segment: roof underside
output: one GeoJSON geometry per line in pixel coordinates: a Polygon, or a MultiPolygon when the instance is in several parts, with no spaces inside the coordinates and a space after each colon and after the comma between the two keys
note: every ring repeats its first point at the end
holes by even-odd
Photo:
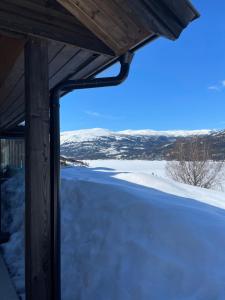
{"type": "Polygon", "coordinates": [[[175,1],[167,0],[104,0],[56,0],[62,5],[93,33],[118,55],[120,55],[139,44],[141,42],[153,34],[156,34],[173,40],[179,37],[180,34],[185,27],[199,15],[188,0],[179,0],[175,1]]]}
{"type": "Polygon", "coordinates": [[[138,46],[147,40],[152,40],[156,37],[163,36],[172,39],[176,39],[189,22],[199,16],[187,0],[174,1],[168,0],[138,0],[87,0],[83,1],[77,0],[58,0],[64,7],[60,6],[55,0],[1,0],[0,5],[0,124],[0,129],[13,127],[24,119],[25,109],[24,62],[24,49],[28,36],[32,35],[48,39],[49,86],[52,90],[56,85],[68,79],[81,79],[97,73],[103,68],[110,64],[121,54],[131,49],[135,50],[138,46]]]}
{"type": "MultiPolygon", "coordinates": [[[[77,79],[86,78],[111,61],[114,57],[107,55],[97,53],[59,42],[49,41],[48,46],[48,51],[49,55],[48,59],[49,63],[49,85],[51,90],[59,83],[68,79],[77,79]]],[[[12,67],[9,62],[5,68],[0,70],[4,72],[5,79],[0,86],[0,128],[7,128],[13,126],[24,119],[25,105],[25,90],[24,67],[24,48],[20,45],[26,42],[23,40],[11,38],[10,40],[13,48],[11,48],[13,58],[15,46],[18,48],[18,56],[12,67]],[[9,72],[9,67],[11,68],[9,72]]],[[[7,57],[9,57],[10,50],[8,44],[0,46],[0,56],[3,61],[7,57]],[[5,53],[2,56],[1,53],[5,53]]],[[[0,77],[3,78],[3,73],[0,77]]]]}

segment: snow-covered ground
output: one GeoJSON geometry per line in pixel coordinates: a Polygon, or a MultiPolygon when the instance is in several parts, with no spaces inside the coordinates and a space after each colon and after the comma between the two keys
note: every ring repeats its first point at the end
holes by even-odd
{"type": "MultiPolygon", "coordinates": [[[[165,172],[165,162],[131,161],[89,161],[90,168],[64,168],[62,172],[62,300],[116,300],[215,300],[225,300],[225,192],[208,190],[177,183],[167,178],[165,172]]],[[[8,198],[9,212],[5,222],[12,234],[12,239],[10,243],[4,246],[5,257],[18,290],[22,295],[24,290],[23,245],[23,188],[21,184],[22,176],[18,176],[10,181],[4,188],[5,194],[8,198]]]]}

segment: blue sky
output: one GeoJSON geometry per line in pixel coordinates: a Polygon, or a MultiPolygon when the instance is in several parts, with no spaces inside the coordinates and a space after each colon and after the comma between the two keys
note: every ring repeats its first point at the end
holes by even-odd
{"type": "MultiPolygon", "coordinates": [[[[192,2],[201,14],[201,18],[191,24],[183,33],[179,40],[174,42],[161,38],[137,52],[133,61],[129,78],[124,84],[118,87],[76,91],[63,98],[61,102],[61,131],[98,127],[114,130],[133,129],[153,129],[157,130],[182,129],[217,129],[225,128],[225,6],[225,0],[194,0],[192,2]]],[[[114,68],[103,75],[114,74],[118,68],[114,68]]]]}

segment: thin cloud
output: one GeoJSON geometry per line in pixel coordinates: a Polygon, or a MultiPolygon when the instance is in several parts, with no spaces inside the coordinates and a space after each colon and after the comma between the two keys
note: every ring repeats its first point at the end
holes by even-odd
{"type": "Polygon", "coordinates": [[[104,114],[98,113],[100,112],[91,111],[87,110],[89,111],[84,111],[85,114],[90,116],[92,117],[106,119],[116,120],[121,119],[121,116],[115,116],[104,114]]]}
{"type": "Polygon", "coordinates": [[[215,91],[220,91],[224,89],[225,89],[225,80],[223,80],[214,85],[212,85],[208,87],[208,90],[215,91]]]}
{"type": "Polygon", "coordinates": [[[214,86],[209,86],[208,89],[210,90],[219,91],[220,90],[218,86],[212,85],[214,86]]]}
{"type": "Polygon", "coordinates": [[[85,111],[85,115],[86,114],[93,117],[103,117],[105,116],[97,112],[93,111],[85,111]]]}

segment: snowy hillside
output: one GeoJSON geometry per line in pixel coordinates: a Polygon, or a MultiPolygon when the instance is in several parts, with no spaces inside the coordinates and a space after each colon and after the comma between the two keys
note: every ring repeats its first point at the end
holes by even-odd
{"type": "Polygon", "coordinates": [[[153,160],[166,159],[170,150],[173,146],[175,141],[178,139],[190,139],[196,136],[208,136],[215,131],[204,130],[182,131],[183,130],[172,131],[136,130],[131,130],[119,131],[117,132],[99,128],[92,128],[94,129],[89,129],[65,132],[61,132],[61,151],[62,155],[71,156],[77,159],[148,159],[153,160]]]}
{"type": "MultiPolygon", "coordinates": [[[[225,251],[225,193],[193,187],[177,183],[167,178],[165,174],[165,162],[125,161],[90,161],[90,168],[66,168],[62,170],[62,300],[80,299],[85,300],[163,300],[167,299],[176,300],[225,300],[225,251]]],[[[24,290],[23,245],[23,220],[22,216],[23,206],[23,189],[20,176],[5,185],[3,190],[11,208],[5,221],[12,234],[12,241],[4,246],[6,259],[18,290],[22,295],[24,290]]]]}
{"type": "Polygon", "coordinates": [[[91,129],[87,129],[70,131],[66,131],[61,133],[61,143],[63,144],[67,142],[69,143],[73,142],[90,141],[96,139],[100,137],[113,137],[128,136],[126,137],[133,136],[154,136],[159,137],[157,136],[174,137],[184,137],[198,135],[204,135],[209,134],[213,131],[209,130],[192,130],[188,131],[182,130],[164,131],[148,130],[150,129],[142,130],[133,130],[115,131],[111,131],[106,129],[98,128],[93,128],[91,129]]]}

